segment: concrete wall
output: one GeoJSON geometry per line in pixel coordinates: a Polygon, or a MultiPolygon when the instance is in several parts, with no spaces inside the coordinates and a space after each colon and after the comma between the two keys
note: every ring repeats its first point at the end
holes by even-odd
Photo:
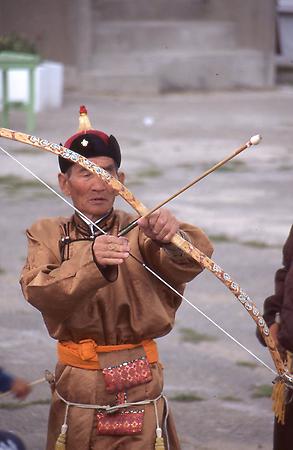
{"type": "Polygon", "coordinates": [[[220,19],[225,20],[229,19],[235,22],[237,25],[239,44],[242,47],[266,51],[274,51],[275,41],[276,11],[276,0],[213,0],[213,8],[217,17],[220,19]]]}
{"type": "Polygon", "coordinates": [[[93,0],[92,6],[98,20],[191,20],[216,20],[232,21],[237,24],[238,32],[239,45],[246,48],[263,49],[273,49],[275,37],[274,34],[275,22],[276,0],[181,0],[177,1],[165,0],[122,0],[93,0]]]}
{"type": "Polygon", "coordinates": [[[239,46],[267,51],[274,51],[275,33],[274,35],[275,21],[276,0],[182,0],[178,1],[162,0],[123,0],[60,0],[37,0],[0,0],[0,16],[1,34],[14,32],[27,37],[35,42],[43,57],[57,60],[69,64],[83,66],[87,64],[90,56],[92,31],[98,20],[198,20],[231,20],[237,23],[239,46]]]}
{"type": "Polygon", "coordinates": [[[15,33],[24,37],[35,43],[39,52],[44,59],[48,58],[68,64],[75,65],[78,60],[76,46],[78,43],[76,27],[80,27],[80,23],[77,19],[78,5],[87,1],[69,0],[40,0],[36,1],[30,0],[0,0],[0,15],[1,35],[6,34],[15,33]]]}

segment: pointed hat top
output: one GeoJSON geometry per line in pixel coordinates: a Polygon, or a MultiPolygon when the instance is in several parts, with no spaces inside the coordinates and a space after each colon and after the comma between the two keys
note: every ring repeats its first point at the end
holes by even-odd
{"type": "Polygon", "coordinates": [[[91,123],[88,117],[87,110],[85,106],[83,105],[80,106],[79,117],[79,130],[77,131],[86,131],[92,129],[91,123]]]}

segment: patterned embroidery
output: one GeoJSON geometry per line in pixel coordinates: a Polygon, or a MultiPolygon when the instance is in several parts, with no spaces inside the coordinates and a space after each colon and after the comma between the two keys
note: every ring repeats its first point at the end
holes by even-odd
{"type": "Polygon", "coordinates": [[[107,392],[112,393],[120,392],[131,387],[146,383],[152,380],[152,376],[150,366],[148,361],[145,356],[128,362],[125,362],[119,365],[103,369],[103,373],[107,392]]]}
{"type": "Polygon", "coordinates": [[[116,403],[118,404],[122,404],[127,402],[127,393],[125,392],[120,392],[116,393],[116,403]]]}
{"type": "Polygon", "coordinates": [[[121,411],[109,414],[102,412],[97,412],[97,434],[102,435],[131,435],[141,433],[143,425],[144,410],[127,410],[125,411],[121,411]]]}

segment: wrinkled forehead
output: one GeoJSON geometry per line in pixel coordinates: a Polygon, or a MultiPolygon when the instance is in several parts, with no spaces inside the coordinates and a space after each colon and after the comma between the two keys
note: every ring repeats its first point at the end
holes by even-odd
{"type": "Polygon", "coordinates": [[[104,169],[105,170],[109,169],[113,169],[117,170],[118,169],[117,164],[113,158],[112,157],[104,156],[94,156],[94,157],[87,158],[98,166],[104,169]]]}
{"type": "MultiPolygon", "coordinates": [[[[117,172],[118,170],[117,164],[113,158],[105,156],[94,156],[87,159],[92,162],[97,166],[105,170],[110,173],[113,172],[117,172]]],[[[68,171],[68,173],[72,173],[74,170],[74,173],[87,172],[91,173],[87,169],[80,165],[75,163],[71,167],[68,171]]]]}

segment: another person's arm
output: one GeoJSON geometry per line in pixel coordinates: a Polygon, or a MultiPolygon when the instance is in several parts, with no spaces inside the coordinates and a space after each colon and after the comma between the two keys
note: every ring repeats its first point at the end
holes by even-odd
{"type": "Polygon", "coordinates": [[[0,367],[0,392],[4,392],[11,391],[14,396],[19,399],[23,399],[28,395],[31,390],[30,386],[29,385],[26,381],[21,378],[17,377],[15,377],[6,372],[2,369],[0,367]]]}

